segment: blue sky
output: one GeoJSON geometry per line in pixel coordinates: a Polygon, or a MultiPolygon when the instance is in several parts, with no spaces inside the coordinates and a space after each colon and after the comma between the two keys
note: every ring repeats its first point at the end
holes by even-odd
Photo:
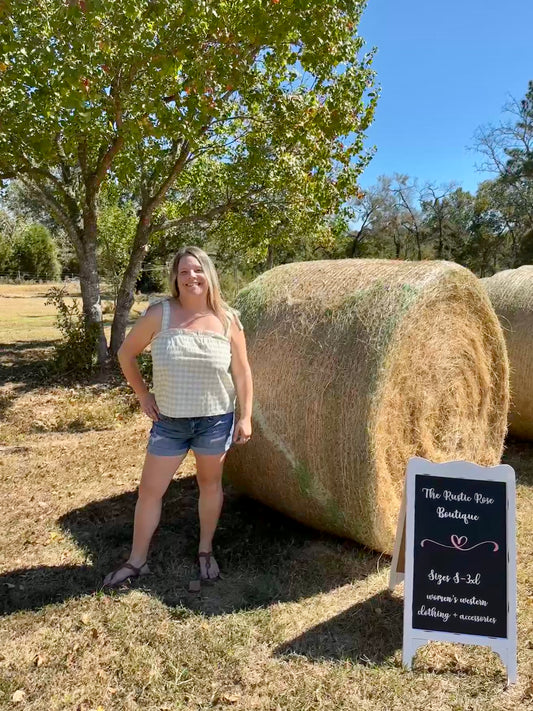
{"type": "Polygon", "coordinates": [[[533,0],[387,0],[369,0],[358,29],[368,47],[377,46],[378,52],[373,65],[382,91],[374,122],[368,133],[367,145],[377,145],[377,153],[360,179],[362,188],[374,184],[379,175],[400,172],[423,181],[430,180],[439,183],[454,181],[464,189],[474,191],[480,181],[490,176],[475,170],[482,157],[466,148],[473,143],[473,134],[480,125],[498,122],[502,117],[501,108],[510,95],[522,99],[527,89],[528,80],[533,79],[533,0]]]}

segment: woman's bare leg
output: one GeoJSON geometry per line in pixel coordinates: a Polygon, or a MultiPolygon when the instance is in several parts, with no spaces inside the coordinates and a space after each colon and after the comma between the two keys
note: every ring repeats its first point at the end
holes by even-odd
{"type": "MultiPolygon", "coordinates": [[[[135,511],[133,540],[131,552],[127,562],[137,568],[145,565],[151,540],[160,520],[163,497],[175,472],[186,455],[179,455],[174,457],[164,456],[159,456],[147,453],[144,464],[135,511]]],[[[127,568],[120,568],[104,578],[104,584],[117,584],[131,575],[132,571],[127,568]]]]}
{"type": "MultiPolygon", "coordinates": [[[[199,552],[211,552],[213,538],[218,522],[223,504],[222,473],[225,453],[214,455],[202,455],[195,453],[199,494],[198,508],[200,524],[200,531],[199,552]]],[[[206,566],[205,558],[200,558],[201,577],[216,578],[219,574],[219,567],[215,559],[211,556],[210,565],[206,566]]]]}

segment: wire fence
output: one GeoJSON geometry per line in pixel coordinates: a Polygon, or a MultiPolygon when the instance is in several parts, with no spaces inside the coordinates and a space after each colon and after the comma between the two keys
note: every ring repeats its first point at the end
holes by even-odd
{"type": "Polygon", "coordinates": [[[74,281],[79,281],[79,275],[71,274],[66,274],[57,279],[45,279],[38,277],[34,274],[22,272],[17,272],[1,273],[0,271],[0,281],[5,282],[20,283],[18,282],[54,283],[74,281]]]}
{"type": "MultiPolygon", "coordinates": [[[[58,280],[42,279],[33,274],[17,270],[16,272],[12,270],[8,272],[0,272],[0,280],[5,279],[24,281],[31,281],[40,282],[55,281],[59,282],[68,280],[79,281],[80,277],[78,273],[62,273],[62,276],[58,280]]],[[[143,266],[142,271],[140,274],[144,272],[152,273],[157,272],[162,273],[160,272],[166,273],[167,270],[165,266],[150,265],[145,267],[143,266]]],[[[110,280],[103,277],[103,281],[107,282],[110,280]]]]}

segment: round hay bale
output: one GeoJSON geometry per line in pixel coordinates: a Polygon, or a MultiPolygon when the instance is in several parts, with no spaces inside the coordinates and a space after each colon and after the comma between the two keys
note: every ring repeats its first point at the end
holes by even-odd
{"type": "Polygon", "coordinates": [[[499,463],[505,434],[508,402],[508,366],[503,336],[496,316],[478,279],[465,268],[446,262],[410,262],[358,259],[287,264],[266,272],[239,293],[236,304],[245,326],[255,386],[254,435],[247,445],[231,449],[226,470],[232,482],[244,492],[308,525],[353,539],[388,554],[392,551],[407,459],[415,454],[436,461],[463,459],[490,466],[499,463]]]}
{"type": "Polygon", "coordinates": [[[533,439],[533,264],[500,272],[489,278],[481,280],[487,290],[489,297],[501,323],[507,346],[510,368],[511,399],[509,417],[509,429],[512,434],[525,439],[533,439]]]}

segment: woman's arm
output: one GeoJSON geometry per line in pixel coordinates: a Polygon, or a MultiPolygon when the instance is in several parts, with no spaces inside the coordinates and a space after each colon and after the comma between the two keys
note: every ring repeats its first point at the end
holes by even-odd
{"type": "Polygon", "coordinates": [[[243,444],[251,437],[252,429],[251,421],[253,396],[253,386],[250,366],[248,361],[245,338],[243,330],[238,327],[234,320],[231,327],[231,349],[232,353],[231,366],[231,372],[234,383],[239,406],[240,416],[238,421],[235,426],[233,440],[235,443],[243,444]]]}
{"type": "Polygon", "coordinates": [[[141,409],[153,420],[159,420],[159,411],[153,394],[149,392],[148,388],[141,375],[136,358],[150,343],[160,328],[162,315],[162,307],[159,303],[148,309],[145,315],[141,316],[136,322],[126,337],[117,354],[121,368],[127,381],[134,391],[140,403],[141,409]]]}

